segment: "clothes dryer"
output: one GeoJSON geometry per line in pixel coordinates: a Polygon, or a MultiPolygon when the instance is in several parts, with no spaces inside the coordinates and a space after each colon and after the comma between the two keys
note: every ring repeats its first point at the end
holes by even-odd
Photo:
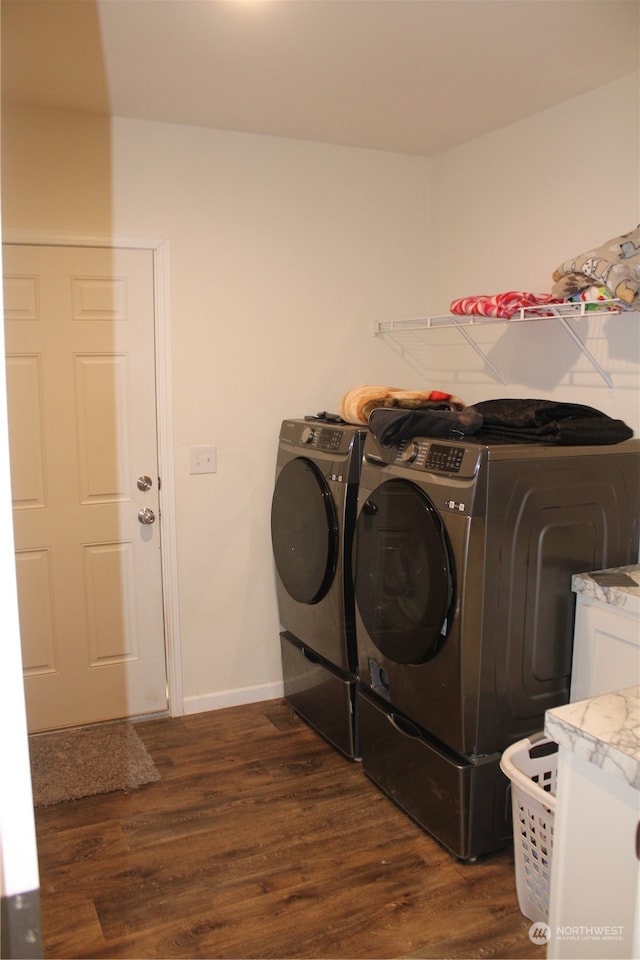
{"type": "Polygon", "coordinates": [[[357,658],[352,570],[352,548],[357,505],[357,491],[366,429],[338,422],[309,418],[284,420],[281,426],[271,513],[271,533],[276,572],[276,587],[280,622],[283,629],[280,635],[285,696],[300,715],[349,758],[359,757],[357,715],[357,658]]]}
{"type": "Polygon", "coordinates": [[[370,433],[366,440],[360,484],[355,553],[356,626],[360,677],[360,743],[365,772],[408,813],[459,857],[468,860],[505,844],[511,831],[506,779],[499,770],[499,757],[508,744],[543,728],[545,710],[568,700],[574,620],[573,573],[632,563],[638,556],[638,493],[640,482],[640,443],[635,439],[611,446],[570,447],[457,442],[421,437],[396,447],[383,448],[370,433]]]}

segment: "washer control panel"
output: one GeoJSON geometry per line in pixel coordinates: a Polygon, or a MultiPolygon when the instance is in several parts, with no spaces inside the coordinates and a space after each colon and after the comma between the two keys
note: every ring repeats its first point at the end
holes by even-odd
{"type": "MultiPolygon", "coordinates": [[[[343,444],[344,432],[334,428],[313,426],[307,425],[302,427],[299,440],[302,445],[312,446],[314,448],[334,452],[339,452],[342,448],[343,444]]],[[[351,439],[347,439],[347,448],[351,439]]]]}
{"type": "Polygon", "coordinates": [[[338,453],[344,449],[348,450],[351,443],[351,436],[345,436],[344,430],[336,430],[335,427],[319,427],[305,426],[300,429],[300,434],[297,441],[301,446],[311,447],[315,450],[325,450],[331,453],[338,453]]]}
{"type": "Polygon", "coordinates": [[[330,425],[299,420],[284,420],[281,426],[280,435],[280,441],[297,448],[308,448],[310,455],[313,450],[345,457],[361,447],[353,441],[365,436],[365,430],[352,425],[330,425]]]}

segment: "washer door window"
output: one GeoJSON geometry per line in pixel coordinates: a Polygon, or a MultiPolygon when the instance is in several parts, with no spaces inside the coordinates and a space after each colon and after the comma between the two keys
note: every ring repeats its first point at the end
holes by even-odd
{"type": "Polygon", "coordinates": [[[444,639],[454,593],[452,568],[446,534],[439,515],[428,497],[415,484],[402,480],[389,480],[374,490],[361,509],[357,523],[355,587],[356,601],[365,627],[373,643],[390,660],[401,663],[423,663],[436,653],[444,639]]]}
{"type": "Polygon", "coordinates": [[[312,604],[319,602],[327,593],[334,577],[338,558],[338,529],[336,511],[331,491],[317,466],[307,458],[298,458],[288,462],[280,472],[276,482],[271,511],[271,535],[276,566],[283,585],[289,595],[298,602],[312,604]]]}

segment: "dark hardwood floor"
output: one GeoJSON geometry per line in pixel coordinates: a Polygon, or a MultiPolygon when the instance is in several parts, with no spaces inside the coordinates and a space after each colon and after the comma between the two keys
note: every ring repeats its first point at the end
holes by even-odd
{"type": "Polygon", "coordinates": [[[512,853],[509,849],[472,864],[459,863],[410,820],[367,779],[360,764],[347,761],[293,713],[284,701],[270,701],[202,714],[140,722],[135,726],[162,774],[162,780],[138,789],[78,800],[35,811],[40,862],[43,935],[46,958],[333,958],[545,958],[545,948],[529,942],[529,922],[518,912],[512,853]]]}

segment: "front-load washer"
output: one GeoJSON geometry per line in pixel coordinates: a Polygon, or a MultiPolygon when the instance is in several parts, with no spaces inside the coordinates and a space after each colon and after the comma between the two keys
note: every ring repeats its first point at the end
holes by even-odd
{"type": "Polygon", "coordinates": [[[365,772],[408,813],[459,857],[468,860],[505,844],[511,831],[506,779],[499,770],[499,756],[510,743],[543,728],[545,711],[569,699],[574,610],[571,580],[573,573],[633,563],[638,555],[638,492],[640,480],[640,442],[634,439],[611,446],[562,447],[533,444],[489,444],[422,438],[384,449],[370,433],[366,440],[359,490],[355,548],[356,627],[360,678],[360,745],[365,772]]]}
{"type": "Polygon", "coordinates": [[[280,431],[271,514],[271,533],[276,572],[277,601],[282,632],[280,636],[285,697],[299,714],[349,758],[359,758],[357,712],[357,658],[352,570],[352,548],[357,505],[357,492],[366,429],[344,423],[307,418],[283,420],[280,431]]]}

